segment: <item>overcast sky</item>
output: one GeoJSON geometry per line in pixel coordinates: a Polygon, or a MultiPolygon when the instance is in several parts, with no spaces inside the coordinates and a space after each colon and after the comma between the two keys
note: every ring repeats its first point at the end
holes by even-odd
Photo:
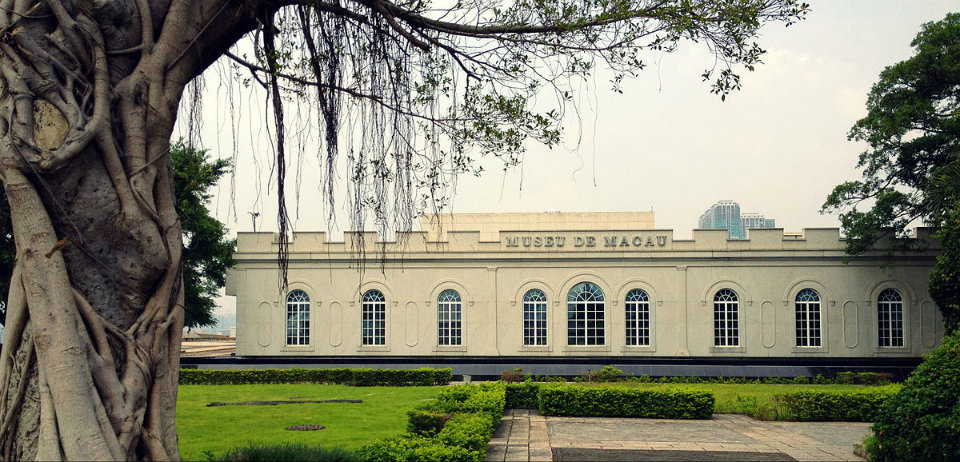
{"type": "MultiPolygon", "coordinates": [[[[757,71],[742,75],[743,89],[720,101],[698,77],[714,60],[701,46],[686,44],[675,53],[646,55],[649,65],[639,78],[623,85],[624,95],[612,94],[602,78],[579,97],[581,117],[566,128],[566,143],[551,150],[531,143],[521,166],[504,174],[494,167],[480,178],[461,176],[454,202],[454,212],[655,211],[657,228],[674,229],[676,238],[689,238],[700,214],[714,202],[725,199],[739,201],[743,212],[757,212],[776,219],[787,232],[799,232],[805,227],[837,227],[837,216],[818,214],[821,204],[834,185],[859,176],[854,164],[864,145],[847,140],[846,134],[855,121],[865,115],[865,96],[883,68],[914,54],[909,44],[923,23],[942,19],[948,11],[960,11],[955,1],[836,0],[812,2],[808,19],[792,26],[770,25],[762,30],[760,44],[768,51],[757,71]]],[[[228,178],[217,189],[212,208],[233,232],[253,230],[249,212],[260,212],[259,230],[276,231],[276,197],[268,193],[269,139],[263,127],[265,100],[212,75],[206,78],[202,143],[215,154],[230,157],[236,139],[237,171],[232,189],[228,178]],[[243,117],[231,117],[227,94],[234,91],[234,113],[243,117]]],[[[312,154],[304,157],[295,228],[301,231],[328,229],[316,181],[318,167],[312,154]]],[[[339,232],[348,222],[340,218],[339,232]]]]}
{"type": "MultiPolygon", "coordinates": [[[[687,44],[675,53],[646,55],[649,65],[639,78],[624,85],[624,95],[611,94],[607,80],[597,79],[591,91],[580,94],[581,121],[566,127],[566,144],[551,150],[531,143],[522,166],[504,174],[495,167],[480,178],[461,176],[455,197],[454,212],[629,211],[655,211],[657,228],[675,229],[677,238],[688,237],[700,214],[715,201],[728,199],[740,202],[742,212],[761,212],[789,232],[808,227],[838,227],[837,217],[817,213],[832,186],[858,176],[855,164],[863,145],[846,140],[850,126],[865,114],[864,100],[882,68],[913,55],[909,43],[924,22],[942,19],[957,3],[950,1],[845,0],[841,1],[813,1],[808,19],[790,27],[770,25],[763,29],[760,43],[768,51],[756,71],[742,76],[743,89],[722,101],[698,77],[713,60],[702,46],[687,44]]],[[[268,193],[269,140],[260,120],[265,103],[260,96],[245,100],[246,90],[235,90],[235,113],[250,116],[232,124],[225,97],[228,87],[216,76],[207,76],[202,144],[218,155],[231,156],[234,131],[238,134],[236,193],[233,199],[228,179],[219,187],[213,204],[217,214],[234,231],[252,231],[249,211],[261,212],[260,230],[275,230],[275,197],[268,193]]],[[[319,207],[316,159],[307,154],[303,167],[297,230],[326,230],[327,222],[319,207]]],[[[341,232],[347,221],[339,220],[341,232]]]]}

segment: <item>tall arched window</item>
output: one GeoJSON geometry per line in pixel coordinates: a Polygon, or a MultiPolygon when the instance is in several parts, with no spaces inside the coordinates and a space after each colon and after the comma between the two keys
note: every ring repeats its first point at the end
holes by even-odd
{"type": "Polygon", "coordinates": [[[384,296],[379,290],[369,290],[363,294],[361,306],[362,334],[362,345],[368,346],[385,345],[385,315],[386,305],[384,296]]]}
{"type": "Polygon", "coordinates": [[[604,345],[605,341],[604,334],[604,296],[599,287],[589,282],[585,282],[575,285],[568,294],[568,345],[604,345]]]}
{"type": "Polygon", "coordinates": [[[631,346],[650,346],[650,305],[649,298],[646,292],[640,289],[634,289],[627,293],[625,301],[626,335],[626,345],[631,346]]]}
{"type": "Polygon", "coordinates": [[[302,290],[297,289],[289,292],[286,298],[286,311],[287,317],[286,340],[287,345],[309,345],[310,313],[310,300],[308,295],[302,290]]]}
{"type": "Polygon", "coordinates": [[[526,292],[523,301],[523,344],[526,346],[540,346],[547,345],[547,300],[545,295],[540,289],[533,289],[526,292]]]}
{"type": "Polygon", "coordinates": [[[458,292],[454,290],[449,289],[442,291],[438,298],[438,345],[445,346],[460,346],[462,343],[462,333],[461,310],[462,305],[461,298],[458,292]]]}
{"type": "Polygon", "coordinates": [[[877,306],[878,310],[878,332],[879,346],[884,347],[902,347],[904,343],[903,334],[903,299],[899,291],[895,289],[885,289],[879,294],[877,306]]]}
{"type": "Polygon", "coordinates": [[[795,299],[796,335],[796,345],[799,347],[821,347],[821,309],[820,296],[815,290],[809,289],[803,289],[797,295],[795,299]]]}
{"type": "Polygon", "coordinates": [[[714,318],[715,346],[739,346],[738,296],[735,292],[729,289],[722,289],[715,294],[714,301],[714,318]]]}

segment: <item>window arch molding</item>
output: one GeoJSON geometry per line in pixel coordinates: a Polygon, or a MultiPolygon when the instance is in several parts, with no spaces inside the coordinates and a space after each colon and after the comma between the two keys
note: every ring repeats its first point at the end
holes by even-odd
{"type": "Polygon", "coordinates": [[[553,287],[545,280],[537,278],[531,278],[522,282],[516,287],[514,296],[510,301],[511,306],[522,306],[523,298],[527,292],[533,289],[541,290],[547,296],[548,305],[553,304],[557,304],[559,299],[553,287]]]}
{"type": "Polygon", "coordinates": [[[439,296],[444,291],[450,289],[457,291],[460,296],[462,305],[465,308],[473,305],[474,303],[472,296],[461,281],[454,279],[445,279],[436,283],[431,289],[429,293],[429,297],[424,304],[428,307],[435,307],[439,296]]]}
{"type": "Polygon", "coordinates": [[[388,307],[394,307],[398,305],[398,301],[389,286],[385,282],[377,280],[369,280],[361,284],[354,293],[350,305],[353,306],[358,302],[362,301],[362,297],[370,290],[377,290],[381,292],[385,298],[388,307]]]}
{"type": "Polygon", "coordinates": [[[749,291],[744,288],[741,284],[731,279],[723,279],[717,281],[706,287],[701,296],[700,303],[703,306],[709,305],[712,310],[713,307],[714,297],[717,292],[723,289],[729,289],[734,291],[738,297],[738,302],[745,306],[752,306],[753,299],[749,291]]]}
{"type": "Polygon", "coordinates": [[[835,306],[836,300],[832,292],[818,280],[810,278],[801,278],[790,283],[785,290],[782,297],[782,302],[784,306],[789,306],[794,303],[798,294],[805,289],[810,289],[814,290],[819,294],[822,306],[835,306]]]}
{"type": "Polygon", "coordinates": [[[900,280],[894,279],[887,279],[876,283],[870,288],[866,294],[866,302],[868,307],[875,307],[879,295],[883,290],[890,289],[896,289],[902,294],[905,312],[908,306],[916,305],[919,301],[916,293],[911,286],[900,280]]]}
{"type": "Polygon", "coordinates": [[[566,302],[568,294],[573,287],[582,282],[589,282],[598,286],[604,294],[605,300],[605,306],[609,306],[610,297],[616,293],[606,279],[598,273],[590,271],[581,271],[571,275],[565,279],[560,286],[556,300],[560,301],[565,313],[566,307],[566,302]]]}
{"type": "Polygon", "coordinates": [[[650,300],[651,305],[662,306],[663,302],[653,285],[646,281],[641,279],[630,279],[620,286],[616,293],[616,298],[611,302],[616,306],[620,306],[629,292],[634,289],[640,289],[647,293],[650,300]]]}

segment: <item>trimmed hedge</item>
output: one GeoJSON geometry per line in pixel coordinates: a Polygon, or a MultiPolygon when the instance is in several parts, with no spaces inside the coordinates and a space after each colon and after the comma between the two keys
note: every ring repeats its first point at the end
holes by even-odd
{"type": "Polygon", "coordinates": [[[452,379],[452,368],[440,369],[425,368],[415,369],[374,369],[362,368],[310,369],[293,368],[287,369],[221,370],[195,369],[180,369],[178,382],[182,385],[198,385],[310,383],[344,384],[356,386],[420,386],[447,385],[452,379]]]}
{"type": "Polygon", "coordinates": [[[502,418],[505,401],[505,389],[502,383],[479,385],[462,385],[449,387],[442,390],[435,401],[424,404],[409,412],[408,433],[395,438],[378,441],[361,448],[357,453],[366,460],[372,462],[481,462],[485,458],[487,445],[502,418]]]}
{"type": "Polygon", "coordinates": [[[899,386],[893,385],[852,391],[832,391],[818,390],[800,391],[774,395],[774,401],[778,412],[784,420],[805,421],[852,421],[871,422],[875,420],[883,403],[898,392],[899,386]]]}
{"type": "Polygon", "coordinates": [[[712,416],[715,402],[714,396],[709,392],[697,390],[650,390],[620,387],[588,387],[572,385],[541,386],[539,408],[543,415],[567,416],[626,417],[687,419],[707,419],[712,416]]]}
{"type": "Polygon", "coordinates": [[[510,409],[539,409],[539,392],[541,385],[534,382],[525,382],[518,384],[507,384],[505,390],[505,408],[510,409]]]}

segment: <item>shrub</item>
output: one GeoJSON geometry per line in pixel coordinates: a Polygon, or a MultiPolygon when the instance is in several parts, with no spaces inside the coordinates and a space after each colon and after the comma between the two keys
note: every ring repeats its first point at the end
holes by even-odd
{"type": "Polygon", "coordinates": [[[612,366],[605,366],[600,370],[595,371],[593,370],[582,371],[581,381],[588,382],[615,382],[623,380],[624,378],[622,370],[616,368],[612,366]]]}
{"type": "Polygon", "coordinates": [[[452,369],[434,369],[430,368],[410,369],[368,369],[364,368],[316,369],[291,368],[285,369],[229,370],[180,369],[179,383],[183,385],[201,385],[299,383],[319,383],[344,384],[358,386],[420,386],[447,385],[452,379],[452,369]]]}
{"type": "Polygon", "coordinates": [[[515,368],[517,369],[503,371],[501,375],[501,380],[506,383],[516,383],[524,381],[525,377],[522,368],[515,368]]]}
{"type": "Polygon", "coordinates": [[[807,390],[775,395],[773,399],[781,418],[786,420],[807,421],[861,421],[866,422],[873,421],[877,415],[881,405],[898,391],[899,387],[895,385],[883,386],[854,391],[822,390],[807,390]]]}
{"type": "Polygon", "coordinates": [[[403,435],[403,436],[378,441],[360,448],[357,453],[362,459],[368,462],[478,462],[483,460],[484,454],[458,446],[448,446],[436,439],[413,435],[403,435]]]}
{"type": "Polygon", "coordinates": [[[431,410],[425,405],[420,408],[412,410],[408,412],[408,424],[407,431],[424,436],[432,436],[437,434],[443,427],[446,421],[450,419],[451,415],[431,410]]]}
{"type": "Polygon", "coordinates": [[[569,385],[545,386],[540,388],[540,412],[545,415],[572,416],[629,417],[692,419],[706,419],[712,415],[715,402],[714,396],[709,392],[697,390],[653,390],[619,387],[589,387],[569,385]]]}
{"type": "Polygon", "coordinates": [[[293,462],[299,461],[318,462],[362,462],[362,458],[353,452],[340,448],[326,448],[298,443],[288,443],[284,444],[251,444],[247,446],[234,449],[219,457],[208,455],[208,460],[234,462],[273,461],[282,462],[288,461],[293,462]]]}
{"type": "Polygon", "coordinates": [[[505,408],[510,409],[539,409],[539,393],[540,385],[533,382],[525,382],[520,384],[508,384],[505,388],[505,408]]]}
{"type": "Polygon", "coordinates": [[[960,461],[960,331],[945,337],[942,345],[919,365],[904,383],[899,393],[887,400],[877,414],[873,430],[877,444],[871,448],[871,459],[879,461],[909,460],[914,461],[960,461]]]}
{"type": "Polygon", "coordinates": [[[377,441],[360,449],[359,454],[366,460],[374,462],[416,461],[457,462],[481,462],[486,454],[486,446],[495,431],[502,417],[505,401],[505,389],[502,383],[479,385],[461,385],[448,387],[442,390],[435,401],[420,406],[409,413],[408,429],[411,433],[392,439],[377,441]]]}
{"type": "Polygon", "coordinates": [[[448,421],[436,436],[436,439],[449,446],[458,446],[480,453],[485,453],[487,443],[499,424],[499,419],[494,422],[488,413],[462,414],[455,416],[448,421]]]}

